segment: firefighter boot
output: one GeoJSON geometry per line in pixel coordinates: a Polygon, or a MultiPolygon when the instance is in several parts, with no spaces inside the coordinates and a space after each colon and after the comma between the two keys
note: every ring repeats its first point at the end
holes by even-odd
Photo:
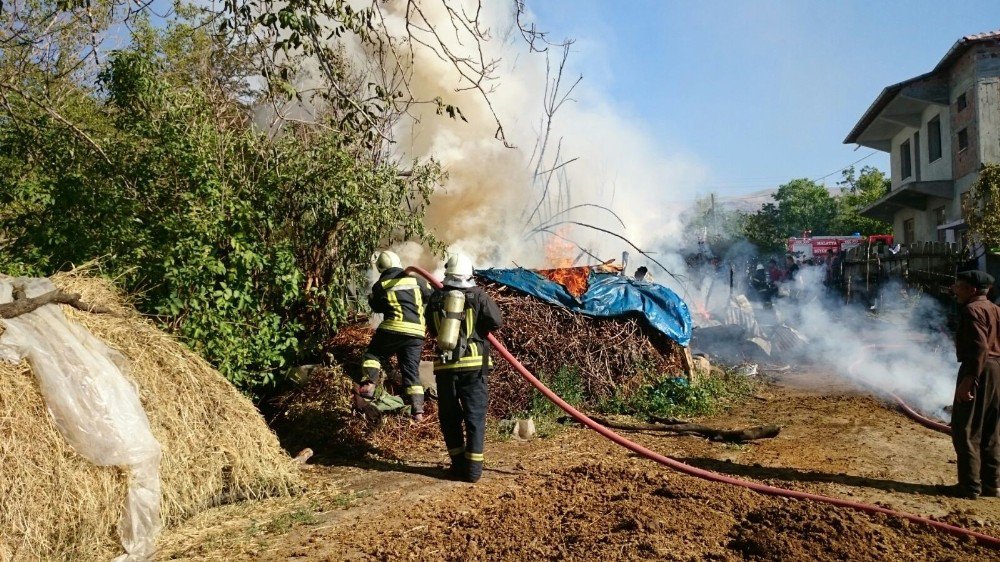
{"type": "Polygon", "coordinates": [[[467,453],[466,458],[467,467],[465,475],[465,479],[467,482],[474,483],[478,482],[481,478],[483,471],[483,462],[481,453],[478,456],[478,460],[470,459],[467,453]]]}
{"type": "Polygon", "coordinates": [[[467,471],[467,462],[464,456],[464,452],[451,456],[451,464],[448,470],[449,475],[453,478],[457,480],[465,479],[467,471]]]}
{"type": "Polygon", "coordinates": [[[406,400],[409,404],[411,408],[411,415],[413,420],[417,422],[422,422],[424,418],[424,391],[422,387],[416,386],[407,388],[406,400]]]}

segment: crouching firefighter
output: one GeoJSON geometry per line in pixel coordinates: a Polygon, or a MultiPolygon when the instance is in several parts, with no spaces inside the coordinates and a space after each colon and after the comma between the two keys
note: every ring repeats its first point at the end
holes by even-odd
{"type": "Polygon", "coordinates": [[[451,460],[451,471],[454,477],[475,483],[481,478],[483,468],[485,429],[488,400],[488,374],[492,364],[487,336],[502,326],[501,313],[495,301],[474,282],[472,263],[467,256],[456,254],[447,259],[443,288],[435,291],[427,308],[428,329],[435,338],[439,355],[433,364],[438,393],[440,426],[451,460]]]}
{"type": "Polygon", "coordinates": [[[424,280],[407,275],[402,268],[399,257],[394,252],[382,251],[376,261],[376,268],[381,276],[373,286],[369,301],[371,311],[383,314],[383,320],[379,325],[363,357],[361,383],[357,390],[358,395],[367,400],[374,400],[385,367],[392,356],[396,356],[402,380],[404,402],[409,405],[414,420],[423,421],[424,391],[419,378],[419,367],[425,334],[425,305],[432,292],[424,280]]]}

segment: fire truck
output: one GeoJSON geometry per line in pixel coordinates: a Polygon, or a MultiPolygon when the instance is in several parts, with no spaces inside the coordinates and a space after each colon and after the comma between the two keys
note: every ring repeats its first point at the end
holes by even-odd
{"type": "Polygon", "coordinates": [[[798,259],[803,260],[815,257],[823,259],[831,249],[834,255],[868,243],[875,244],[883,243],[891,246],[893,242],[893,235],[871,235],[866,237],[859,234],[851,236],[813,236],[807,230],[801,238],[792,237],[787,240],[787,251],[798,259]]]}

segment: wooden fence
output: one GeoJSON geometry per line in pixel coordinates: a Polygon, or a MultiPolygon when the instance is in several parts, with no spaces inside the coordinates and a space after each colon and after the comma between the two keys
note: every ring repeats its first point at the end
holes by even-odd
{"type": "Polygon", "coordinates": [[[966,261],[965,254],[958,244],[942,242],[918,242],[899,245],[898,251],[883,244],[864,244],[846,251],[842,264],[840,284],[849,301],[856,298],[873,299],[882,285],[896,279],[910,286],[915,285],[932,294],[943,295],[948,293],[958,267],[966,261]]]}

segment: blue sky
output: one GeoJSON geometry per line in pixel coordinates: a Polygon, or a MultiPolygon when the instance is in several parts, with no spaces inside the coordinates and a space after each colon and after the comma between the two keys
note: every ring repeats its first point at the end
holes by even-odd
{"type": "MultiPolygon", "coordinates": [[[[960,36],[1000,28],[1000,4],[995,0],[936,1],[858,1],[780,0],[725,2],[660,1],[538,0],[528,3],[540,27],[555,37],[575,38],[571,64],[590,88],[614,103],[620,113],[640,124],[664,152],[688,153],[708,169],[708,179],[677,188],[734,196],[773,187],[797,177],[821,178],[873,152],[841,142],[883,87],[930,70],[960,36]]],[[[860,162],[887,169],[889,159],[881,152],[860,162]]],[[[838,172],[824,180],[832,186],[841,176],[838,172]]]]}

